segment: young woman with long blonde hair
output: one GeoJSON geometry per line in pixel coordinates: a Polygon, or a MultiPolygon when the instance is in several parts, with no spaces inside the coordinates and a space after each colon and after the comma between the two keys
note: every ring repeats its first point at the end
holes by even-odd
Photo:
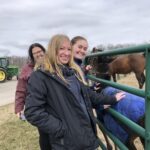
{"type": "Polygon", "coordinates": [[[49,135],[50,143],[53,150],[96,150],[99,145],[99,141],[96,135],[96,125],[92,109],[92,107],[96,108],[100,105],[107,104],[113,104],[115,103],[124,97],[124,93],[117,93],[114,97],[100,95],[94,92],[87,86],[82,72],[79,66],[74,62],[73,57],[73,53],[71,47],[70,39],[66,35],[62,35],[58,34],[58,35],[53,36],[49,43],[47,52],[44,63],[31,75],[28,85],[28,94],[26,100],[25,115],[27,119],[30,123],[34,125],[41,130],[49,135]]]}

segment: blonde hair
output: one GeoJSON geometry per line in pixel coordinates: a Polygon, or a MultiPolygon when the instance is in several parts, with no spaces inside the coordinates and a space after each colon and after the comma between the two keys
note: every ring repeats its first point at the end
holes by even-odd
{"type": "MultiPolygon", "coordinates": [[[[56,34],[58,35],[54,35],[51,39],[48,45],[48,49],[45,57],[44,64],[44,68],[45,70],[50,72],[51,73],[56,73],[63,81],[67,83],[66,79],[65,79],[59,66],[59,64],[57,60],[57,56],[58,50],[59,50],[61,46],[64,41],[68,41],[70,44],[70,40],[68,36],[61,34],[56,34]]],[[[85,84],[87,84],[84,78],[83,71],[82,73],[81,69],[74,61],[72,49],[71,50],[71,58],[68,63],[68,66],[73,69],[75,70],[77,78],[82,82],[85,84]]]]}

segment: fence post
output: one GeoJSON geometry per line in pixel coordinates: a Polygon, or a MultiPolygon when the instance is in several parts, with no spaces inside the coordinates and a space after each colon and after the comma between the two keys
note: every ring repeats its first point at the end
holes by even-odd
{"type": "Polygon", "coordinates": [[[149,80],[150,76],[150,49],[147,48],[146,51],[146,85],[145,87],[146,97],[145,96],[146,104],[145,106],[146,108],[145,111],[146,109],[145,120],[145,125],[146,133],[145,138],[146,136],[145,141],[145,150],[150,150],[150,116],[149,118],[150,112],[150,84],[149,80]]]}

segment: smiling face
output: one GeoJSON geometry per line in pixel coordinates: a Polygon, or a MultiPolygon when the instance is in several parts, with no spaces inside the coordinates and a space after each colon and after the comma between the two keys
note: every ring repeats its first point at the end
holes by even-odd
{"type": "Polygon", "coordinates": [[[80,40],[76,41],[76,43],[72,46],[73,50],[74,59],[75,58],[83,60],[87,53],[88,44],[86,40],[80,40]]]}
{"type": "Polygon", "coordinates": [[[62,43],[59,48],[57,52],[57,62],[60,64],[64,64],[62,65],[68,64],[69,60],[70,62],[71,56],[71,48],[70,41],[66,40],[63,42],[62,43]]]}
{"type": "Polygon", "coordinates": [[[34,47],[32,50],[33,57],[35,62],[36,62],[40,59],[43,58],[45,54],[44,54],[43,50],[39,47],[34,47]]]}

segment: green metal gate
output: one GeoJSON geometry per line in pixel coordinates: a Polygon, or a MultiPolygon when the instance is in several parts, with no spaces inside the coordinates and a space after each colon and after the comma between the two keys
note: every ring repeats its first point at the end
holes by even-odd
{"type": "MultiPolygon", "coordinates": [[[[150,44],[144,44],[146,45],[141,45],[133,47],[127,48],[116,49],[109,51],[105,51],[92,54],[86,56],[85,61],[85,65],[87,65],[88,59],[89,58],[96,56],[109,56],[123,54],[138,53],[143,52],[145,53],[146,61],[146,69],[145,74],[146,72],[145,90],[134,88],[130,86],[127,86],[110,81],[105,80],[100,78],[96,78],[95,76],[88,74],[87,77],[92,80],[95,81],[103,83],[122,90],[145,98],[145,121],[145,129],[141,127],[135,123],[117,112],[111,108],[108,109],[108,112],[116,118],[121,122],[127,126],[132,130],[142,137],[145,138],[145,150],[150,150],[150,116],[149,118],[150,112],[150,83],[148,78],[150,77],[150,44]]],[[[101,130],[105,131],[107,134],[118,147],[122,150],[127,150],[128,148],[118,139],[107,130],[105,128],[98,120],[97,122],[101,130]]],[[[102,149],[106,149],[105,145],[101,142],[100,146],[101,146],[102,149]]]]}

